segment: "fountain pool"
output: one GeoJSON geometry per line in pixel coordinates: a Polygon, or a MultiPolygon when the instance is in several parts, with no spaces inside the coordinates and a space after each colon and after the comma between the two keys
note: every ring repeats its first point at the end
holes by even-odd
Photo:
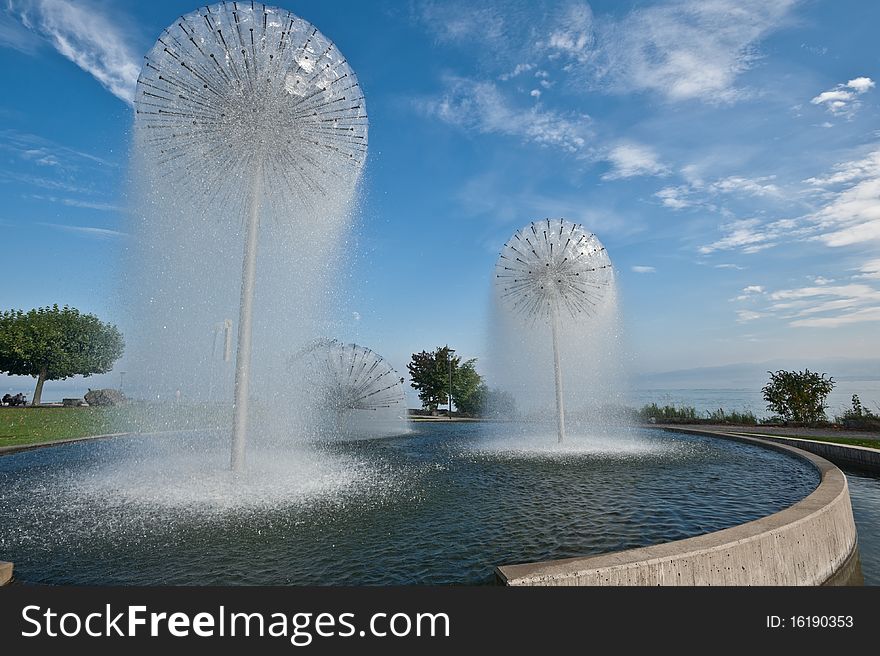
{"type": "Polygon", "coordinates": [[[17,580],[28,583],[142,585],[201,584],[484,584],[494,582],[494,565],[600,553],[679,539],[732,526],[781,510],[811,493],[819,476],[807,462],[752,445],[641,428],[614,436],[570,437],[557,448],[552,427],[544,435],[505,423],[457,424],[417,423],[411,435],[366,441],[335,442],[303,452],[254,449],[246,477],[236,481],[227,469],[228,434],[198,433],[124,437],[32,451],[0,458],[0,526],[0,554],[16,563],[17,580]],[[228,494],[232,484],[243,494],[228,494]]]}

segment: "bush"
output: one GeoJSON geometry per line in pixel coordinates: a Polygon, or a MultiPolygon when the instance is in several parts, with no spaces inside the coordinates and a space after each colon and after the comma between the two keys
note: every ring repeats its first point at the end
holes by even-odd
{"type": "Polygon", "coordinates": [[[762,390],[769,411],[776,413],[786,422],[813,424],[826,420],[825,411],[827,407],[825,402],[834,385],[833,379],[823,374],[812,372],[807,369],[802,372],[780,370],[776,372],[770,372],[770,381],[762,390]]]}
{"type": "Polygon", "coordinates": [[[852,407],[845,411],[843,415],[835,418],[836,422],[844,425],[845,428],[851,428],[871,430],[876,430],[880,429],[880,415],[874,413],[870,410],[863,407],[858,394],[852,395],[852,407]]]}
{"type": "Polygon", "coordinates": [[[727,413],[720,407],[717,411],[707,412],[708,419],[713,423],[744,425],[756,425],[758,421],[755,415],[749,411],[738,412],[734,411],[727,413]]]}
{"type": "Polygon", "coordinates": [[[637,413],[637,417],[643,421],[675,423],[696,423],[698,420],[695,408],[683,405],[680,409],[670,404],[659,408],[655,402],[651,404],[643,406],[637,413]]]}

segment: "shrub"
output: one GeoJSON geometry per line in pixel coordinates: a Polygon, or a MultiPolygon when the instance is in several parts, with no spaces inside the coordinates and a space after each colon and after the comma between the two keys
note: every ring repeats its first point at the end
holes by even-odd
{"type": "Polygon", "coordinates": [[[807,369],[802,372],[780,370],[776,372],[770,372],[770,381],[762,390],[764,398],[767,403],[767,409],[781,416],[786,423],[790,422],[810,424],[826,420],[825,411],[827,407],[825,402],[834,385],[833,379],[823,374],[812,372],[807,369]]]}

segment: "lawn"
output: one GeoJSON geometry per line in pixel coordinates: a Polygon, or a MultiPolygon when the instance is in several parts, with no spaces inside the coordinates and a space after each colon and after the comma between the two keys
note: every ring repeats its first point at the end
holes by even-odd
{"type": "Polygon", "coordinates": [[[779,435],[775,434],[753,432],[749,431],[746,434],[764,437],[779,438],[791,438],[819,442],[832,443],[850,446],[855,446],[866,447],[874,449],[880,449],[880,439],[873,439],[823,436],[792,434],[779,435]]]}
{"type": "Polygon", "coordinates": [[[0,447],[17,446],[111,433],[145,431],[179,430],[215,427],[228,424],[228,411],[208,406],[163,406],[131,404],[120,408],[83,407],[79,408],[43,407],[31,408],[0,408],[0,447]]]}
{"type": "Polygon", "coordinates": [[[0,413],[0,446],[12,446],[25,445],[45,441],[50,441],[109,433],[119,431],[113,427],[114,411],[102,408],[1,408],[0,413]]]}

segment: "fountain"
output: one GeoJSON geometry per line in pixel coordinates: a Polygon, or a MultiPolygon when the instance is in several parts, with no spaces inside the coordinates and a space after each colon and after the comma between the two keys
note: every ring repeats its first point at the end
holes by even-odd
{"type": "Polygon", "coordinates": [[[223,216],[231,230],[244,223],[235,373],[231,469],[239,472],[244,464],[251,393],[254,303],[258,262],[258,240],[263,219],[295,225],[309,219],[320,221],[345,210],[326,201],[352,193],[367,153],[367,122],[364,99],[354,73],[336,46],[312,25],[287,11],[261,4],[224,2],[187,14],[166,29],[146,57],[136,92],[136,142],[151,173],[163,179],[153,192],[171,194],[196,216],[223,216]]]}
{"type": "MultiPolygon", "coordinates": [[[[122,305],[129,307],[126,392],[156,414],[168,405],[213,413],[217,427],[167,428],[0,456],[0,556],[13,562],[23,582],[90,585],[235,584],[490,584],[496,564],[575,557],[662,543],[736,526],[781,511],[816,489],[820,472],[803,460],[753,445],[642,428],[585,443],[576,429],[566,438],[566,420],[586,416],[574,401],[600,398],[601,373],[616,355],[607,338],[613,332],[615,292],[609,258],[596,238],[568,220],[541,220],[516,233],[502,252],[496,272],[505,325],[518,323],[513,342],[497,334],[518,370],[511,377],[544,407],[550,367],[534,367],[553,358],[557,436],[564,448],[493,449],[517,430],[532,433],[533,424],[426,422],[401,437],[375,420],[385,413],[400,425],[404,407],[400,378],[386,361],[368,348],[314,336],[336,333],[341,255],[367,146],[367,122],[361,90],[346,60],[315,27],[288,12],[255,3],[223,2],[183,16],[168,28],[148,55],[138,84],[133,159],[132,267],[122,305]],[[534,339],[539,327],[549,328],[550,339],[534,339]]],[[[838,505],[849,499],[836,490],[838,505]]]]}
{"type": "Polygon", "coordinates": [[[385,359],[370,349],[356,344],[344,344],[334,339],[319,339],[309,344],[288,359],[288,369],[294,379],[303,382],[309,398],[303,400],[316,411],[315,423],[320,423],[322,419],[331,419],[324,432],[332,437],[362,434],[368,435],[401,433],[405,431],[406,401],[403,386],[404,381],[385,359]]]}
{"type": "MultiPolygon", "coordinates": [[[[560,350],[560,321],[565,319],[577,323],[588,317],[596,315],[613,280],[611,263],[606,250],[595,236],[579,225],[563,219],[546,219],[531,224],[520,230],[504,245],[496,265],[496,279],[500,297],[511,313],[525,319],[528,323],[549,325],[552,343],[558,443],[563,444],[565,437],[565,418],[562,361],[560,350]]],[[[583,339],[589,339],[591,335],[585,334],[583,339]]]]}

